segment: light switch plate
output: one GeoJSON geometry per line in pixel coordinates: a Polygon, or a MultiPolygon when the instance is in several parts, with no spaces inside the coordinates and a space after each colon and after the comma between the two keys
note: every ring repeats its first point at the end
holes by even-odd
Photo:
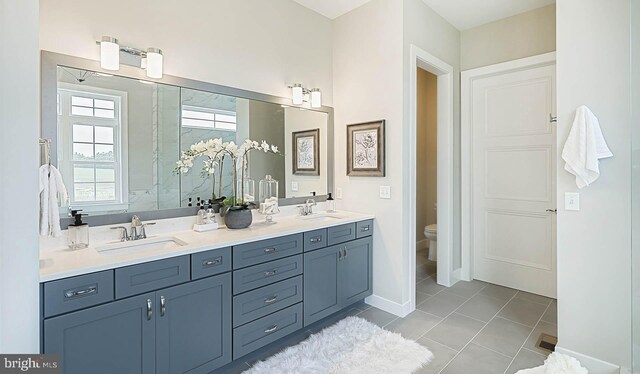
{"type": "Polygon", "coordinates": [[[297,192],[299,187],[298,186],[298,182],[291,182],[291,189],[293,192],[297,192]]]}
{"type": "Polygon", "coordinates": [[[380,198],[385,199],[391,199],[391,190],[390,186],[380,186],[380,190],[379,194],[380,198]]]}
{"type": "Polygon", "coordinates": [[[565,210],[570,211],[579,211],[580,209],[580,194],[578,193],[565,193],[565,210]]]}
{"type": "Polygon", "coordinates": [[[343,199],[343,191],[341,187],[337,187],[336,189],[336,193],[335,198],[338,199],[343,199]]]}

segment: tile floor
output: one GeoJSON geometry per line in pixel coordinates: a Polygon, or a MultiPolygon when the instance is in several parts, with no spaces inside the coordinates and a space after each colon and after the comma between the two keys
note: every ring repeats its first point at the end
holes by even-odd
{"type": "Polygon", "coordinates": [[[403,319],[363,303],[356,304],[344,311],[317,323],[304,330],[249,355],[241,362],[236,362],[220,370],[225,373],[239,373],[249,368],[252,363],[263,360],[289,346],[299,343],[310,335],[348,316],[356,315],[391,331],[397,332],[425,346],[434,353],[434,360],[426,367],[419,370],[419,374],[435,373],[452,374],[512,374],[521,369],[534,367],[542,364],[548,352],[534,346],[541,333],[557,336],[557,309],[556,300],[478,281],[460,282],[449,288],[437,285],[435,281],[436,273],[435,263],[428,261],[424,255],[419,253],[417,264],[417,309],[403,319]]]}

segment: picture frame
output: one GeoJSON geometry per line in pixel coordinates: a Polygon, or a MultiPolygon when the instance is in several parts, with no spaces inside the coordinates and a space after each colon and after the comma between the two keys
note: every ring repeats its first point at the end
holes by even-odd
{"type": "Polygon", "coordinates": [[[385,177],[385,120],[379,120],[377,121],[347,125],[347,176],[385,177]]]}
{"type": "Polygon", "coordinates": [[[292,132],[292,138],[293,162],[292,173],[295,175],[320,176],[320,158],[319,154],[320,138],[320,128],[315,129],[295,132],[292,132]]]}

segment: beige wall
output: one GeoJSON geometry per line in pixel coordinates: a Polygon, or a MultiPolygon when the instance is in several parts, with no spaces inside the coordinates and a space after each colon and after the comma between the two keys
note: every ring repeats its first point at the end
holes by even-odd
{"type": "Polygon", "coordinates": [[[554,51],[556,47],[556,5],[551,5],[510,17],[461,32],[461,69],[465,70],[545,53],[554,51]]]}
{"type": "Polygon", "coordinates": [[[416,233],[416,238],[418,242],[425,240],[424,233],[425,225],[437,223],[437,215],[434,206],[437,201],[437,76],[422,69],[418,68],[417,81],[417,156],[416,164],[417,172],[416,233]]]}

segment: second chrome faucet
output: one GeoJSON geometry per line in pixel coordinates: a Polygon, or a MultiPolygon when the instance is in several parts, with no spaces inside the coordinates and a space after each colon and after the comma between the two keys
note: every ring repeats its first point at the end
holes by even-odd
{"type": "Polygon", "coordinates": [[[155,225],[155,222],[143,223],[137,215],[134,215],[132,218],[130,230],[129,232],[125,226],[119,226],[111,227],[111,229],[117,230],[115,229],[121,230],[121,236],[120,240],[124,242],[125,241],[131,241],[145,239],[147,238],[145,227],[151,225],[155,225]]]}

